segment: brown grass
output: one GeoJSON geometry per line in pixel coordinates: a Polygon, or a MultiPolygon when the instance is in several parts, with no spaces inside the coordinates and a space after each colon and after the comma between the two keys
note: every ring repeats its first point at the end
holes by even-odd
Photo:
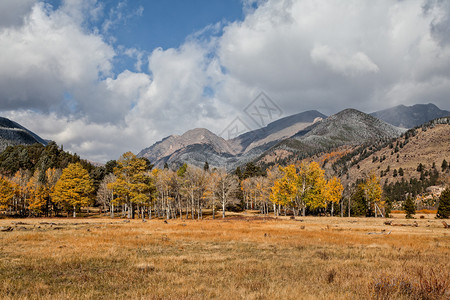
{"type": "Polygon", "coordinates": [[[59,299],[63,298],[104,299],[118,298],[149,299],[204,299],[211,298],[234,299],[393,299],[448,299],[450,295],[450,232],[442,227],[439,220],[417,218],[420,227],[393,227],[383,225],[384,219],[307,217],[294,220],[243,216],[233,216],[224,220],[187,221],[169,220],[167,225],[161,220],[125,222],[119,219],[44,219],[0,220],[0,226],[13,226],[16,230],[0,233],[0,296],[4,299],[59,299]]]}

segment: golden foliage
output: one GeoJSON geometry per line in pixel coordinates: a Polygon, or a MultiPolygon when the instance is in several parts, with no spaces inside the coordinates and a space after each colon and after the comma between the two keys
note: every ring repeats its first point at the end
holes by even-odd
{"type": "Polygon", "coordinates": [[[14,189],[13,185],[7,178],[1,177],[0,178],[0,209],[3,210],[7,209],[11,204],[12,206],[11,200],[13,199],[14,195],[14,189]]]}
{"type": "Polygon", "coordinates": [[[88,172],[84,169],[80,163],[73,164],[69,164],[67,168],[64,169],[61,176],[55,186],[52,195],[54,202],[60,204],[66,209],[69,207],[74,207],[74,217],[75,215],[75,208],[88,205],[94,189],[88,172]]]}

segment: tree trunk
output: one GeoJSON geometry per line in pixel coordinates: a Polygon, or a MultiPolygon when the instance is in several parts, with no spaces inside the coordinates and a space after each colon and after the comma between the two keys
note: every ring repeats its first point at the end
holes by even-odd
{"type": "Polygon", "coordinates": [[[77,217],[76,216],[76,207],[74,204],[73,209],[73,218],[77,217]]]}
{"type": "Polygon", "coordinates": [[[334,216],[334,203],[332,200],[331,205],[331,216],[334,216]]]}
{"type": "Polygon", "coordinates": [[[303,204],[302,211],[302,216],[305,217],[306,213],[306,208],[303,204]]]}
{"type": "Polygon", "coordinates": [[[351,200],[349,196],[348,203],[348,217],[351,217],[351,200]]]}
{"type": "Polygon", "coordinates": [[[212,216],[214,220],[215,218],[215,206],[213,203],[212,212],[212,216]]]}
{"type": "Polygon", "coordinates": [[[110,214],[111,218],[114,218],[114,204],[111,204],[111,206],[110,211],[111,209],[110,214]]]}
{"type": "Polygon", "coordinates": [[[225,218],[225,201],[222,201],[222,218],[225,218]]]}

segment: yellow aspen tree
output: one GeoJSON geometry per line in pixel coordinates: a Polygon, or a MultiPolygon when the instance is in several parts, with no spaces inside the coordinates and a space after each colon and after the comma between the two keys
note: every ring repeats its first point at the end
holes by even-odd
{"type": "Polygon", "coordinates": [[[333,217],[334,211],[334,204],[339,202],[341,200],[343,191],[343,187],[339,179],[335,177],[334,177],[327,181],[327,183],[325,189],[325,199],[331,202],[331,214],[333,217]]]}
{"type": "Polygon", "coordinates": [[[294,165],[290,165],[285,167],[280,167],[280,171],[282,175],[281,179],[276,180],[272,188],[271,193],[269,197],[270,201],[276,204],[281,205],[286,207],[294,204],[295,198],[298,192],[298,188],[297,184],[298,180],[298,175],[296,169],[294,165]]]}
{"type": "Polygon", "coordinates": [[[62,171],[62,175],[56,183],[52,197],[55,202],[64,206],[67,211],[69,207],[73,207],[73,217],[76,217],[76,209],[88,205],[94,189],[91,179],[90,179],[88,171],[84,169],[80,163],[76,163],[74,164],[70,164],[62,171]]]}
{"type": "Polygon", "coordinates": [[[149,199],[148,191],[150,188],[150,177],[147,171],[148,166],[145,160],[138,157],[131,152],[126,152],[121,156],[117,162],[117,167],[113,170],[116,177],[116,181],[108,186],[108,187],[113,189],[118,198],[126,204],[129,208],[128,213],[128,218],[134,218],[134,205],[148,205],[149,199]]]}
{"type": "Polygon", "coordinates": [[[7,210],[7,209],[12,207],[12,200],[14,196],[14,188],[12,184],[8,179],[4,177],[0,177],[0,210],[7,210]]]}
{"type": "Polygon", "coordinates": [[[303,211],[303,215],[305,215],[305,208],[307,207],[311,209],[323,208],[326,207],[326,203],[324,193],[326,182],[324,175],[325,174],[324,170],[320,168],[319,164],[315,162],[311,162],[310,164],[302,163],[300,166],[298,186],[299,193],[298,196],[299,203],[302,207],[303,211]]]}
{"type": "Polygon", "coordinates": [[[375,217],[379,216],[378,215],[376,211],[381,209],[379,208],[384,206],[384,202],[382,200],[382,188],[378,178],[374,173],[370,174],[363,185],[364,195],[364,196],[367,202],[368,206],[371,210],[373,209],[375,213],[375,217]]]}
{"type": "Polygon", "coordinates": [[[36,170],[33,175],[28,182],[26,187],[27,191],[27,204],[28,208],[32,214],[38,215],[44,212],[45,207],[47,203],[47,198],[49,195],[47,190],[46,190],[44,185],[39,182],[39,177],[40,171],[36,170]]]}

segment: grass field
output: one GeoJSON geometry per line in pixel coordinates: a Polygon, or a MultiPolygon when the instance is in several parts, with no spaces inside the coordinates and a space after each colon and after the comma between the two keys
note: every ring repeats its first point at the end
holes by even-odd
{"type": "Polygon", "coordinates": [[[295,220],[252,217],[236,215],[223,220],[186,221],[174,220],[128,221],[120,219],[0,219],[0,228],[13,227],[12,231],[0,232],[0,298],[5,299],[110,299],[114,298],[153,299],[357,299],[450,299],[450,229],[445,229],[440,221],[427,215],[424,219],[406,220],[399,216],[393,219],[393,223],[411,224],[416,220],[418,227],[384,225],[385,219],[361,218],[303,217],[295,220]]]}

